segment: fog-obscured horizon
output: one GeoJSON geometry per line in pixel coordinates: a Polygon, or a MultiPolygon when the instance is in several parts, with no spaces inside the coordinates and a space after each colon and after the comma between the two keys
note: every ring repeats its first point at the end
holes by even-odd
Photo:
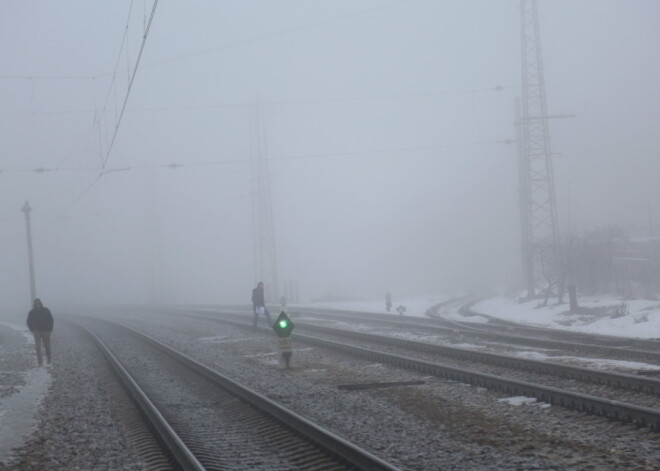
{"type": "MultiPolygon", "coordinates": [[[[280,283],[297,281],[302,300],[380,298],[389,290],[394,297],[520,288],[520,233],[514,101],[521,96],[520,1],[340,0],[325,2],[286,0],[163,2],[158,3],[121,122],[119,116],[152,9],[153,1],[69,2],[4,1],[0,5],[0,293],[5,306],[27,307],[29,291],[24,202],[31,204],[37,294],[46,304],[175,302],[182,303],[248,303],[255,280],[252,217],[256,104],[259,99],[265,131],[280,283]]],[[[550,122],[560,234],[580,234],[606,224],[620,224],[634,237],[660,235],[660,49],[660,3],[652,0],[555,0],[538,2],[548,107],[552,115],[575,115],[550,122]]]]}

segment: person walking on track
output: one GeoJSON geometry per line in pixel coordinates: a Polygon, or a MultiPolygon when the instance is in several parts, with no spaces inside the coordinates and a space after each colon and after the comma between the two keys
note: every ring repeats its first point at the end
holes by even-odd
{"type": "Polygon", "coordinates": [[[33,304],[33,309],[30,310],[27,319],[27,327],[32,333],[34,337],[37,358],[39,366],[43,366],[42,347],[42,343],[44,348],[48,365],[51,365],[51,346],[50,337],[54,323],[52,315],[49,309],[45,307],[40,299],[36,298],[33,304]]]}
{"type": "Polygon", "coordinates": [[[261,313],[267,318],[269,327],[272,323],[271,317],[265,303],[264,288],[263,282],[259,282],[256,288],[254,288],[252,292],[253,314],[253,329],[257,329],[258,318],[261,313]]]}

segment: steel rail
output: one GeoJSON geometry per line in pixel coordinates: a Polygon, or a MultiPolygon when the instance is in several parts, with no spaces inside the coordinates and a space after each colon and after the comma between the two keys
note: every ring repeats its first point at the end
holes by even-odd
{"type": "MultiPolygon", "coordinates": [[[[596,334],[585,332],[566,331],[559,329],[521,324],[514,322],[497,318],[491,315],[479,312],[472,309],[474,302],[470,302],[463,305],[459,308],[459,313],[469,316],[480,316],[489,319],[489,326],[492,326],[491,322],[498,324],[497,327],[509,330],[555,336],[562,338],[566,338],[572,341],[579,340],[577,341],[587,340],[592,341],[596,340],[608,346],[615,344],[626,344],[639,348],[646,348],[652,351],[656,351],[660,349],[660,341],[657,339],[648,339],[600,334],[596,334]]],[[[438,308],[441,306],[434,306],[430,309],[438,308]]]]}
{"type": "Polygon", "coordinates": [[[157,440],[162,443],[180,468],[186,471],[201,471],[205,469],[162,415],[157,408],[135,381],[117,358],[98,336],[85,327],[79,325],[93,340],[104,356],[109,364],[121,381],[127,391],[133,399],[146,419],[149,426],[155,431],[157,440]]]}
{"type": "Polygon", "coordinates": [[[611,372],[576,366],[538,360],[521,358],[497,353],[482,352],[464,348],[441,345],[381,335],[320,326],[297,321],[296,325],[300,329],[339,337],[348,338],[384,345],[391,345],[407,349],[440,355],[461,360],[465,360],[485,363],[544,374],[550,374],[570,379],[656,395],[660,395],[660,380],[652,378],[622,373],[611,372]]]}
{"type": "Polygon", "coordinates": [[[536,337],[526,337],[500,332],[489,332],[477,327],[467,326],[458,322],[444,321],[453,325],[453,327],[448,327],[426,323],[421,319],[407,317],[398,320],[395,315],[382,315],[349,311],[325,310],[321,311],[317,310],[296,309],[292,312],[307,314],[323,312],[345,318],[356,320],[356,313],[361,320],[396,326],[421,327],[448,334],[464,333],[466,335],[501,342],[505,341],[512,344],[533,346],[590,352],[597,354],[637,359],[643,359],[660,363],[660,352],[622,348],[617,348],[609,346],[587,343],[578,343],[574,341],[566,341],[540,338],[536,337]]]}
{"type": "Polygon", "coordinates": [[[181,352],[144,333],[135,330],[122,324],[105,320],[104,321],[125,329],[133,335],[147,342],[180,363],[201,375],[226,391],[278,421],[286,427],[347,464],[361,470],[370,471],[398,471],[398,468],[335,434],[325,429],[271,400],[265,396],[223,375],[181,352]]]}
{"type": "Polygon", "coordinates": [[[439,345],[420,341],[414,341],[388,336],[318,326],[297,322],[298,327],[312,332],[327,333],[334,336],[345,337],[385,345],[392,345],[403,348],[441,355],[457,359],[487,363],[492,365],[508,367],[545,374],[552,374],[570,379],[599,384],[656,395],[660,395],[660,380],[628,374],[611,372],[539,360],[520,358],[508,355],[477,351],[464,348],[439,345]]]}
{"type": "MultiPolygon", "coordinates": [[[[598,415],[612,420],[635,424],[642,427],[647,427],[654,431],[660,431],[660,410],[653,409],[623,402],[522,381],[504,378],[489,374],[451,367],[431,362],[365,348],[305,335],[297,334],[295,339],[306,343],[332,349],[376,361],[411,370],[506,393],[533,397],[540,401],[593,415],[598,415]]],[[[252,328],[248,323],[219,317],[197,316],[213,321],[245,328],[252,328]]]]}
{"type": "MultiPolygon", "coordinates": [[[[394,325],[417,325],[438,329],[449,329],[435,323],[429,324],[429,319],[447,324],[451,330],[474,331],[497,335],[480,327],[475,323],[454,321],[437,316],[437,310],[448,305],[460,303],[459,312],[468,316],[481,316],[499,324],[496,328],[507,329],[502,335],[510,335],[510,330],[568,338],[568,342],[557,341],[559,346],[570,344],[574,345],[576,340],[580,342],[597,340],[603,344],[596,344],[582,343],[586,346],[592,345],[603,348],[610,348],[615,351],[621,350],[612,347],[612,344],[622,344],[627,349],[636,355],[649,355],[660,360],[660,355],[656,355],[656,351],[660,351],[660,339],[645,339],[579,332],[571,332],[558,329],[525,325],[501,319],[472,310],[474,303],[479,301],[470,296],[464,296],[437,303],[426,310],[427,317],[398,316],[394,314],[355,311],[327,308],[302,308],[293,306],[288,309],[289,313],[314,314],[324,313],[355,319],[356,315],[363,320],[377,320],[394,325]],[[646,348],[650,350],[630,350],[627,345],[639,348],[646,348]]],[[[184,307],[195,310],[201,308],[216,310],[249,311],[251,307],[244,305],[189,305],[184,307]]],[[[512,339],[526,338],[517,336],[512,339]]]]}

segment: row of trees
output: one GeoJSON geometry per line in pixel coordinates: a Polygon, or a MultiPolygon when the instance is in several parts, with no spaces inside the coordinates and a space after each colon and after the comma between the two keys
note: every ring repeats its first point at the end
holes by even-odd
{"type": "Polygon", "coordinates": [[[610,224],[593,229],[581,237],[573,236],[567,238],[559,249],[557,264],[548,265],[546,276],[547,288],[545,293],[545,303],[552,296],[557,294],[561,303],[571,287],[576,287],[581,294],[614,293],[627,298],[640,297],[657,297],[660,293],[660,240],[650,240],[645,247],[632,241],[629,233],[622,225],[610,224]],[[655,252],[652,244],[656,243],[655,252]]]}

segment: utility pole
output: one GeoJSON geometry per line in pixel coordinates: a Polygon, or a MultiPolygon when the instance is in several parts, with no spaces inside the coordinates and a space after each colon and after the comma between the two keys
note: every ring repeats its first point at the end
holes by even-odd
{"type": "Polygon", "coordinates": [[[260,97],[258,96],[255,113],[255,126],[254,147],[255,174],[252,197],[253,217],[254,261],[254,271],[255,281],[264,281],[267,301],[276,302],[280,301],[275,239],[270,180],[268,161],[265,122],[263,114],[263,108],[260,97]]]}
{"type": "Polygon", "coordinates": [[[654,238],[653,214],[653,209],[651,201],[651,199],[649,199],[647,203],[648,214],[649,234],[650,238],[654,238]]]}
{"type": "Polygon", "coordinates": [[[146,285],[147,289],[146,297],[147,301],[153,304],[160,304],[171,303],[173,298],[172,290],[166,289],[165,280],[165,265],[163,249],[163,231],[158,202],[161,196],[161,189],[154,175],[148,181],[146,202],[147,201],[145,218],[146,226],[145,240],[147,247],[146,253],[147,277],[146,285]]]}
{"type": "Polygon", "coordinates": [[[21,210],[25,213],[26,226],[27,238],[28,258],[29,270],[30,292],[31,299],[30,300],[30,306],[36,297],[36,292],[35,279],[33,257],[32,239],[31,232],[31,222],[30,213],[32,209],[27,200],[21,210]]]}
{"type": "Polygon", "coordinates": [[[523,276],[528,299],[533,297],[535,292],[533,262],[531,245],[529,217],[530,217],[528,160],[525,153],[523,132],[522,125],[522,108],[521,99],[517,98],[515,104],[515,115],[518,161],[518,175],[519,177],[518,190],[521,230],[521,248],[523,276]]]}
{"type": "Polygon", "coordinates": [[[522,236],[523,266],[527,296],[531,298],[541,291],[548,291],[559,279],[559,240],[557,222],[557,212],[548,119],[545,88],[537,6],[536,0],[521,0],[520,8],[521,20],[522,81],[523,91],[522,105],[516,106],[516,123],[519,127],[519,141],[520,201],[522,236]]]}

